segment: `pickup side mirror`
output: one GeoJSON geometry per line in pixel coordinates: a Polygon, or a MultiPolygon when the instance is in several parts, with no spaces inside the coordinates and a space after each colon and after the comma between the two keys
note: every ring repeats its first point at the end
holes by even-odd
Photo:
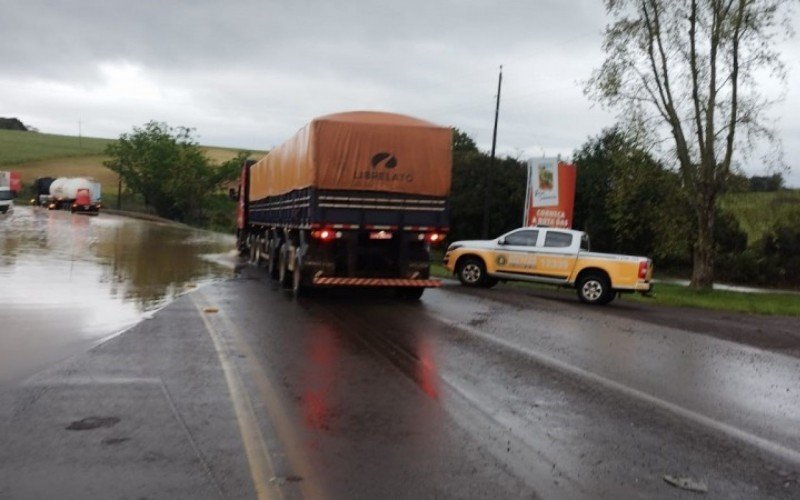
{"type": "Polygon", "coordinates": [[[228,195],[230,200],[237,201],[238,199],[238,194],[236,189],[230,187],[228,195]]]}
{"type": "Polygon", "coordinates": [[[505,238],[500,238],[497,242],[497,244],[502,246],[507,244],[505,238]]]}

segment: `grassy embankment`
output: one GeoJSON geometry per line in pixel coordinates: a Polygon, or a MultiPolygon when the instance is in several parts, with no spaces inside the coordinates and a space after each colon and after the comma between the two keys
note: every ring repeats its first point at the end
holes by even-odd
{"type": "MultiPolygon", "coordinates": [[[[624,294],[621,300],[671,307],[688,307],[755,314],[774,315],[800,316],[800,295],[784,293],[750,293],[716,290],[706,292],[696,291],[684,286],[673,284],[657,283],[654,292],[651,297],[644,297],[638,294],[624,294]]],[[[509,282],[509,286],[540,290],[548,294],[563,294],[573,297],[578,300],[573,289],[558,288],[554,286],[520,282],[509,282]]],[[[437,254],[432,258],[431,274],[437,277],[448,278],[454,278],[441,264],[441,254],[437,254]]]]}
{"type": "MultiPolygon", "coordinates": [[[[0,170],[14,170],[20,172],[23,184],[28,186],[39,177],[72,177],[76,176],[93,178],[101,183],[103,199],[106,205],[116,208],[118,179],[117,174],[105,167],[102,163],[108,159],[104,154],[105,147],[115,140],[109,139],[67,136],[7,130],[0,130],[0,170]]],[[[202,147],[212,162],[221,163],[234,157],[239,150],[228,148],[202,147]]],[[[134,196],[123,196],[122,208],[126,210],[144,211],[144,205],[134,196]]],[[[260,156],[264,152],[254,152],[254,157],[260,156]]]]}

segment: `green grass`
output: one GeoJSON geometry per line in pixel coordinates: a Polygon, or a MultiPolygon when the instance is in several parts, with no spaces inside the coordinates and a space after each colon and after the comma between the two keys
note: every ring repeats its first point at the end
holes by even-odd
{"type": "Polygon", "coordinates": [[[114,140],[107,139],[67,136],[20,131],[0,130],[0,165],[5,166],[17,165],[30,162],[58,158],[65,158],[96,155],[102,154],[106,146],[114,140]]]}
{"type": "Polygon", "coordinates": [[[777,220],[794,220],[800,212],[800,190],[784,190],[775,192],[761,192],[731,193],[722,197],[720,201],[722,208],[733,213],[741,224],[742,228],[748,235],[748,244],[752,244],[759,240],[763,235],[777,220]]]}
{"type": "Polygon", "coordinates": [[[652,298],[644,297],[637,294],[624,296],[624,300],[629,300],[637,302],[644,302],[673,307],[688,307],[756,314],[775,315],[800,316],[800,295],[794,294],[772,293],[749,293],[717,290],[709,291],[697,291],[679,285],[659,283],[655,288],[652,298]]]}

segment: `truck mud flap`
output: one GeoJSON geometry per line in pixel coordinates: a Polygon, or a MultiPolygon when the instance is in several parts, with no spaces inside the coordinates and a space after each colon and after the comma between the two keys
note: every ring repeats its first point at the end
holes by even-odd
{"type": "Polygon", "coordinates": [[[441,286],[441,280],[423,279],[405,279],[383,278],[360,278],[338,277],[314,277],[312,284],[318,286],[355,286],[378,287],[416,287],[435,288],[441,286]]]}

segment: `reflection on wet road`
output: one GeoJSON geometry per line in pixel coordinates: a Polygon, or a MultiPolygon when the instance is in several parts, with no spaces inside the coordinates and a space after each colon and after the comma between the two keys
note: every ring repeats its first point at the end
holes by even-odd
{"type": "Polygon", "coordinates": [[[171,225],[112,216],[105,214],[96,217],[18,207],[13,214],[0,216],[0,384],[24,376],[52,362],[84,349],[99,339],[135,323],[185,290],[187,285],[231,273],[233,264],[224,265],[232,243],[231,237],[171,225]]]}

